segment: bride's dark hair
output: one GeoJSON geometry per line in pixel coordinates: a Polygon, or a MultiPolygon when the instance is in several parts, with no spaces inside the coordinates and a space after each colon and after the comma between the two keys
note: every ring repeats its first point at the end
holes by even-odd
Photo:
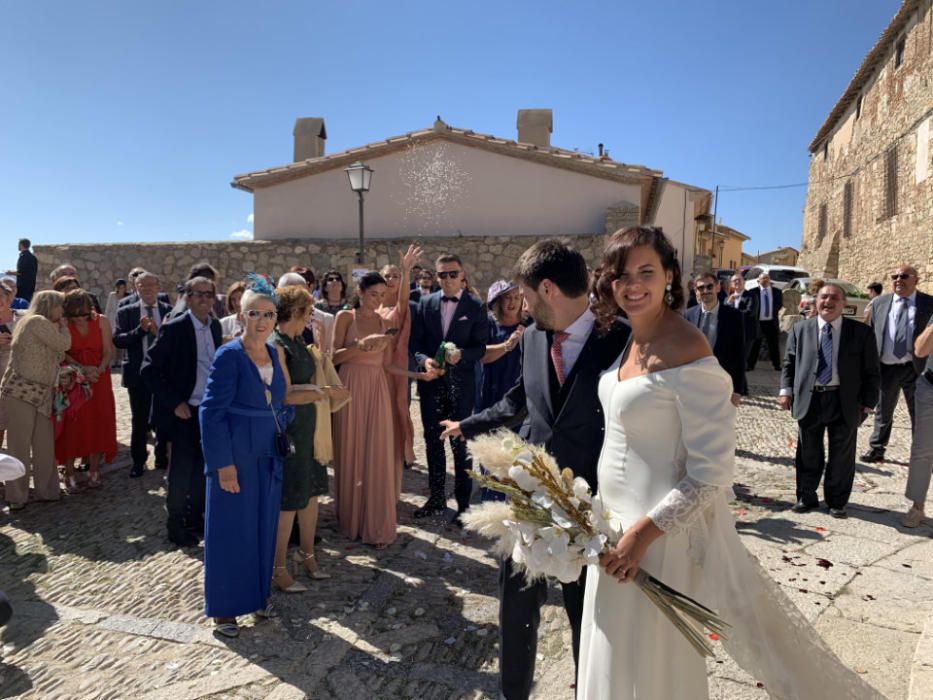
{"type": "Polygon", "coordinates": [[[684,294],[677,252],[660,227],[639,226],[617,231],[608,238],[602,260],[593,277],[592,292],[594,299],[592,306],[593,311],[601,328],[608,328],[621,316],[626,316],[615,301],[611,283],[622,275],[629,252],[633,249],[642,246],[650,246],[659,256],[664,270],[672,273],[669,307],[673,310],[679,310],[684,304],[684,294]]]}

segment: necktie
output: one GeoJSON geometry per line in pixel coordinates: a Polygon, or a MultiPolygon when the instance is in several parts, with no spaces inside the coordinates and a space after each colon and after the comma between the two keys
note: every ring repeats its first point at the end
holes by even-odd
{"type": "MultiPolygon", "coordinates": [[[[151,333],[147,332],[144,337],[144,349],[148,351],[149,344],[150,346],[151,333]]],[[[153,306],[147,305],[145,307],[146,317],[153,320],[153,306]]]]}
{"type": "Polygon", "coordinates": [[[444,303],[455,303],[459,301],[457,297],[451,296],[442,296],[440,300],[444,303]]]}
{"type": "Polygon", "coordinates": [[[832,379],[832,360],[833,356],[832,327],[828,322],[823,327],[821,334],[818,355],[817,382],[822,385],[826,385],[830,383],[832,379]]]}
{"type": "Polygon", "coordinates": [[[899,308],[897,312],[895,325],[894,356],[898,359],[903,359],[907,354],[908,350],[907,335],[909,315],[908,312],[908,298],[898,297],[899,308]]]}
{"type": "Polygon", "coordinates": [[[762,309],[762,317],[766,319],[770,319],[771,315],[771,310],[770,305],[771,301],[771,297],[769,289],[764,289],[763,293],[762,302],[763,300],[762,309]]]}
{"type": "Polygon", "coordinates": [[[711,321],[712,313],[704,311],[701,315],[700,329],[708,341],[710,337],[711,321]]]}
{"type": "Polygon", "coordinates": [[[559,383],[562,387],[566,379],[564,371],[564,365],[561,347],[563,343],[570,335],[563,331],[554,332],[550,353],[551,358],[557,377],[559,383]]]}

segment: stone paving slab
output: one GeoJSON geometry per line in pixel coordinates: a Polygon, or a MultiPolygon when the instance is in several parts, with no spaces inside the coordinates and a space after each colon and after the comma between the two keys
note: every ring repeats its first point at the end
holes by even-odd
{"type": "MultiPolygon", "coordinates": [[[[331,499],[322,499],[318,559],[333,579],[309,582],[310,592],[300,595],[274,594],[280,618],[246,625],[239,640],[217,640],[203,616],[201,548],[180,551],[164,541],[164,473],[150,470],[139,481],[126,478],[129,414],[124,390],[115,387],[121,448],[116,462],[105,470],[106,487],[0,517],[0,588],[11,594],[17,614],[3,632],[0,653],[0,697],[49,698],[274,698],[493,698],[498,677],[497,566],[481,539],[452,528],[443,517],[414,522],[410,512],[422,502],[428,484],[422,467],[406,471],[396,544],[382,551],[345,540],[337,531],[331,499]]],[[[823,510],[801,515],[788,511],[794,500],[793,450],[796,424],[774,404],[777,373],[760,369],[750,377],[754,394],[739,411],[736,483],[732,507],[743,542],[846,662],[889,698],[924,699],[933,670],[933,528],[929,523],[914,531],[899,526],[909,438],[905,411],[900,407],[887,463],[860,466],[848,521],[833,520],[823,510]]],[[[573,668],[569,631],[557,586],[553,588],[541,615],[535,698],[572,699],[573,668]]],[[[709,661],[710,697],[743,700],[766,697],[766,692],[726,656],[709,661]]],[[[858,447],[866,447],[868,427],[861,430],[858,447]]],[[[415,452],[423,462],[424,448],[419,439],[415,452]]]]}

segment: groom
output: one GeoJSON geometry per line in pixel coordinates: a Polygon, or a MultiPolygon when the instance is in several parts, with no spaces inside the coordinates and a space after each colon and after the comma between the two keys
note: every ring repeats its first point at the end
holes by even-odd
{"type": "MultiPolygon", "coordinates": [[[[445,429],[442,437],[470,437],[499,428],[522,425],[520,435],[532,443],[544,446],[562,468],[566,467],[585,479],[595,494],[597,483],[597,464],[603,440],[604,423],[597,391],[599,376],[621,353],[630,330],[620,323],[601,335],[594,326],[595,318],[589,307],[589,274],[583,256],[570,246],[553,239],[538,242],[523,253],[514,272],[534,322],[524,333],[521,341],[522,375],[501,401],[491,407],[459,422],[441,421],[445,429]]],[[[528,586],[509,558],[502,561],[499,579],[500,609],[500,697],[509,700],[528,699],[533,681],[540,610],[547,597],[547,582],[540,581],[528,586]]],[[[564,604],[572,629],[574,661],[578,656],[586,570],[577,582],[562,585],[564,604]]]]}

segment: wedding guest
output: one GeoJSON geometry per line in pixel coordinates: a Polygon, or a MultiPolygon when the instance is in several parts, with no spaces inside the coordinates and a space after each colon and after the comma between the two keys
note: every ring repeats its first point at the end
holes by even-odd
{"type": "Polygon", "coordinates": [[[333,363],[339,368],[340,379],[352,398],[349,407],[336,414],[334,421],[334,502],[340,529],[348,538],[384,548],[396,539],[396,512],[398,475],[402,467],[398,462],[392,400],[387,376],[392,373],[429,380],[434,377],[429,373],[415,374],[393,364],[392,338],[386,334],[388,324],[376,311],[382,304],[386,290],[386,282],[378,273],[368,272],[361,277],[358,289],[358,306],[338,313],[335,326],[333,363]]]}
{"type": "Polygon", "coordinates": [[[735,407],[731,404],[732,382],[713,356],[701,333],[677,313],[684,304],[677,251],[658,227],[636,227],[610,235],[598,274],[595,311],[601,324],[614,324],[621,310],[632,326],[631,340],[599,382],[605,439],[598,467],[600,501],[609,509],[623,534],[587,573],[576,694],[588,700],[628,698],[706,698],[709,692],[705,659],[646,595],[631,583],[643,568],[671,587],[713,609],[729,627],[723,648],[775,698],[824,698],[828,687],[837,697],[874,698],[881,697],[837,659],[788,598],[746,550],[739,539],[727,500],[732,498],[735,452],[735,407]]]}
{"type": "MultiPolygon", "coordinates": [[[[81,288],[81,283],[78,277],[76,268],[70,264],[62,264],[55,268],[50,274],[50,280],[55,291],[60,291],[64,294],[73,289],[81,288]],[[74,282],[66,285],[60,289],[55,283],[65,277],[74,278],[74,282]]],[[[95,312],[102,313],[102,308],[96,295],[88,291],[95,312]]]]}
{"type": "Polygon", "coordinates": [[[780,333],[778,312],[783,307],[783,298],[781,290],[773,287],[771,279],[768,273],[764,272],[758,277],[759,288],[745,291],[743,296],[754,298],[746,300],[747,304],[756,309],[757,329],[755,335],[750,343],[747,370],[751,371],[755,369],[764,339],[774,371],[781,371],[781,359],[779,353],[779,339],[780,333]]]}
{"type": "Polygon", "coordinates": [[[521,358],[519,353],[515,353],[524,330],[522,315],[523,297],[517,284],[503,280],[498,280],[491,285],[487,294],[487,306],[490,311],[487,321],[488,332],[485,352],[481,360],[483,367],[481,388],[476,403],[476,411],[480,412],[498,403],[513,386],[521,373],[521,358]]]}
{"type": "MultiPolygon", "coordinates": [[[[400,255],[400,264],[383,266],[382,275],[386,282],[386,293],[377,312],[386,322],[388,327],[398,331],[391,342],[394,367],[413,369],[409,360],[409,344],[412,315],[409,302],[410,292],[409,278],[411,266],[423,251],[412,244],[405,253],[400,255]]],[[[411,420],[409,406],[409,389],[410,381],[406,375],[388,374],[389,389],[393,402],[393,410],[395,442],[398,458],[397,463],[403,467],[413,465],[415,460],[414,449],[414,428],[411,420]]],[[[402,471],[398,472],[398,489],[401,493],[402,471]]]]}
{"type": "Polygon", "coordinates": [[[417,285],[412,291],[410,295],[410,301],[418,303],[422,298],[440,289],[436,286],[434,273],[428,269],[422,269],[416,281],[417,285]]]}
{"type": "Polygon", "coordinates": [[[813,300],[819,316],[794,325],[789,335],[782,374],[779,402],[782,408],[791,411],[799,425],[797,454],[795,458],[797,497],[793,510],[802,514],[818,506],[817,490],[825,468],[823,491],[830,515],[844,519],[854,480],[857,428],[877,403],[881,377],[877,351],[870,329],[861,322],[841,317],[846,301],[845,290],[834,284],[825,284],[813,300]],[[824,451],[824,437],[828,434],[828,460],[824,451]]]}
{"type": "MultiPolygon", "coordinates": [[[[925,505],[933,469],[933,430],[913,430],[908,476],[905,494],[907,499],[911,502],[911,507],[901,521],[905,527],[914,528],[922,524],[925,517],[925,505]]],[[[926,358],[924,372],[916,381],[915,398],[915,420],[917,425],[929,426],[933,425],[933,318],[930,318],[925,329],[917,338],[914,345],[914,357],[926,358]]]]}
{"type": "Polygon", "coordinates": [[[65,486],[70,493],[79,490],[74,469],[74,459],[81,458],[89,465],[87,485],[91,488],[101,488],[100,464],[102,460],[111,463],[117,452],[116,427],[116,412],[110,374],[110,365],[115,352],[112,340],[113,332],[108,319],[94,311],[89,293],[81,289],[66,293],[63,304],[64,318],[71,336],[71,345],[66,354],[67,361],[79,367],[88,380],[92,389],[90,399],[76,412],[65,415],[61,432],[55,442],[55,452],[58,463],[64,465],[65,486]]]}
{"type": "Polygon", "coordinates": [[[21,238],[18,242],[18,248],[19,252],[16,269],[16,279],[20,298],[30,302],[34,293],[37,280],[38,262],[36,257],[31,250],[31,241],[27,238],[21,238]]]}
{"type": "Polygon", "coordinates": [[[825,284],[824,280],[820,278],[815,278],[810,281],[807,286],[807,294],[813,298],[807,313],[807,318],[814,318],[819,315],[816,306],[816,297],[825,284]]]}
{"type": "Polygon", "coordinates": [[[292,266],[289,270],[290,273],[297,273],[304,279],[313,298],[317,299],[319,296],[319,292],[316,279],[314,272],[310,268],[302,266],[292,266]]]}
{"type": "MultiPolygon", "coordinates": [[[[21,312],[16,311],[11,308],[11,301],[14,297],[14,293],[6,284],[0,283],[0,377],[1,379],[8,365],[11,352],[12,336],[16,325],[22,316],[21,312]]],[[[2,448],[5,432],[7,428],[7,419],[3,403],[0,401],[0,448],[2,448]]]]}
{"type": "MultiPolygon", "coordinates": [[[[302,336],[307,344],[314,344],[329,356],[333,353],[333,330],[335,319],[334,315],[321,310],[316,306],[312,308],[312,312],[302,336]]],[[[314,282],[314,274],[307,268],[297,268],[302,271],[306,269],[307,273],[295,272],[286,273],[280,277],[277,283],[277,287],[284,287],[293,285],[306,286],[311,293],[314,282]]]]}
{"type": "Polygon", "coordinates": [[[230,285],[227,290],[225,303],[227,315],[220,319],[223,342],[225,343],[234,338],[242,334],[244,327],[240,313],[240,307],[241,299],[246,287],[244,281],[237,281],[230,285]]]}
{"type": "Polygon", "coordinates": [[[75,277],[71,276],[61,276],[53,284],[53,290],[66,294],[70,293],[70,292],[81,288],[79,280],[75,277]]]}
{"type": "MultiPolygon", "coordinates": [[[[472,414],[475,401],[475,364],[485,353],[488,324],[482,302],[462,290],[461,279],[464,272],[460,257],[447,253],[438,257],[435,264],[440,291],[422,298],[414,316],[410,345],[418,365],[428,371],[446,370],[438,382],[420,382],[418,389],[429,473],[430,496],[424,504],[414,511],[414,517],[421,518],[444,512],[446,508],[446,459],[440,422],[444,420],[461,420],[472,414]],[[441,343],[452,342],[457,348],[447,355],[446,362],[438,363],[435,358],[441,343]]],[[[469,475],[472,465],[465,444],[458,440],[451,440],[455,466],[455,496],[458,509],[451,522],[459,526],[461,514],[468,506],[473,485],[469,475]]]]}
{"type": "MultiPolygon", "coordinates": [[[[136,277],[137,303],[123,307],[118,310],[113,343],[125,353],[122,365],[122,384],[127,390],[131,414],[131,440],[130,449],[132,464],[129,476],[134,479],[143,475],[148,457],[148,440],[152,424],[151,418],[153,403],[151,390],[141,378],[140,372],[146,354],[157,338],[159,329],[172,310],[171,304],[160,299],[160,280],[155,274],[144,271],[136,277]]],[[[156,430],[154,448],[156,469],[166,469],[168,465],[167,448],[168,440],[161,430],[156,430]]]]}
{"type": "Polygon", "coordinates": [[[281,496],[283,452],[276,435],[284,435],[291,412],[285,408],[286,380],[276,349],[268,342],[276,323],[276,299],[273,289],[263,278],[256,278],[242,296],[240,309],[244,319],[244,334],[216,350],[200,410],[201,449],[205,458],[206,490],[204,571],[205,614],[214,619],[217,634],[227,637],[238,637],[237,616],[252,613],[261,618],[274,615],[269,604],[281,496]]]}
{"type": "Polygon", "coordinates": [[[684,318],[690,323],[698,327],[706,338],[715,356],[721,365],[730,375],[733,385],[732,403],[738,408],[742,397],[748,394],[745,364],[747,356],[744,333],[744,319],[742,313],[734,308],[719,301],[716,292],[718,284],[714,275],[710,271],[699,275],[696,280],[695,287],[699,304],[684,311],[684,318]]]}
{"type": "Polygon", "coordinates": [[[9,363],[0,382],[0,398],[7,421],[9,454],[18,459],[26,466],[26,474],[20,478],[6,483],[6,498],[12,510],[19,510],[26,506],[29,493],[29,481],[31,476],[38,500],[57,500],[59,496],[59,483],[54,452],[54,427],[52,421],[52,393],[57,380],[60,363],[71,346],[72,339],[67,327],[62,323],[64,294],[48,290],[35,293],[26,314],[16,325],[12,338],[9,363]]]}
{"type": "Polygon", "coordinates": [[[340,311],[348,308],[347,303],[347,286],[341,273],[337,270],[331,269],[326,272],[323,279],[323,287],[320,301],[315,306],[317,309],[335,316],[340,311]]]}
{"type": "Polygon", "coordinates": [[[77,270],[73,265],[65,263],[57,266],[49,274],[50,281],[53,285],[57,280],[63,277],[77,277],[77,270]]]}
{"type": "MultiPolygon", "coordinates": [[[[737,273],[731,279],[730,294],[725,303],[743,313],[744,333],[746,351],[754,340],[758,332],[757,309],[758,297],[745,295],[745,280],[743,276],[737,273]]],[[[749,368],[746,361],[746,370],[749,368]]]]}
{"type": "Polygon", "coordinates": [[[216,292],[212,281],[202,276],[186,281],[183,292],[187,308],[186,312],[163,321],[160,332],[143,360],[141,377],[153,394],[152,424],[172,443],[167,483],[167,534],[170,541],[182,547],[196,545],[198,541],[195,532],[199,527],[205,500],[204,459],[197,411],[203,399],[214,354],[222,342],[220,323],[211,314],[216,292]]]}
{"type": "Polygon", "coordinates": [[[127,288],[128,283],[126,279],[120,278],[114,282],[114,290],[109,293],[105,308],[104,314],[108,319],[113,327],[116,325],[116,316],[119,303],[128,295],[127,288]]]}
{"type": "MultiPolygon", "coordinates": [[[[598,461],[603,441],[603,423],[597,390],[600,375],[616,358],[630,332],[623,323],[612,324],[603,334],[595,332],[595,317],[590,308],[590,277],[584,258],[576,249],[556,239],[536,242],[520,256],[514,272],[533,322],[524,332],[519,343],[521,376],[497,404],[461,421],[444,421],[442,438],[469,438],[501,428],[523,424],[522,434],[531,443],[543,446],[560,464],[586,480],[595,493],[598,461]]],[[[529,585],[509,556],[500,561],[499,587],[500,655],[500,696],[512,700],[529,698],[534,675],[540,610],[548,596],[548,583],[540,580],[529,585]]],[[[577,582],[562,584],[563,602],[571,626],[573,657],[577,663],[586,571],[577,582]]]]}
{"type": "Polygon", "coordinates": [[[10,305],[11,309],[19,311],[28,309],[29,301],[22,297],[18,296],[18,290],[16,278],[12,276],[5,276],[0,279],[0,284],[2,284],[9,288],[9,291],[12,296],[12,301],[10,305]]]}
{"type": "Polygon", "coordinates": [[[879,297],[873,303],[870,324],[875,334],[876,344],[881,363],[881,397],[875,415],[874,428],[869,441],[870,450],[859,459],[864,462],[883,462],[893,423],[893,413],[902,392],[910,416],[912,432],[915,426],[914,397],[917,378],[924,370],[924,359],[915,356],[912,352],[916,341],[933,315],[933,297],[917,290],[918,272],[912,265],[899,265],[891,275],[893,292],[879,297]]]}
{"type": "Polygon", "coordinates": [[[873,303],[875,299],[881,295],[883,291],[883,286],[877,282],[872,282],[867,287],[867,291],[869,299],[863,311],[863,321],[870,324],[873,303]]]}
{"type": "MultiPolygon", "coordinates": [[[[129,304],[138,303],[138,295],[136,285],[137,278],[146,270],[143,267],[135,266],[129,272],[127,276],[127,295],[118,302],[118,308],[129,304]]],[[[167,297],[164,300],[169,301],[167,297]]]]}
{"type": "Polygon", "coordinates": [[[285,404],[294,406],[294,417],[286,430],[296,450],[284,459],[281,507],[279,515],[272,583],[281,590],[290,593],[307,591],[305,586],[295,581],[289,573],[287,565],[287,551],[291,532],[297,517],[300,543],[294,558],[297,563],[303,565],[312,579],[330,578],[320,570],[315,557],[314,540],[318,518],[318,497],[328,494],[327,466],[316,457],[314,446],[317,410],[315,404],[329,396],[347,395],[343,388],[309,389],[308,385],[315,385],[316,365],[315,358],[304,341],[303,332],[313,309],[313,297],[303,284],[277,288],[278,324],[273,336],[286,384],[285,404]]]}

